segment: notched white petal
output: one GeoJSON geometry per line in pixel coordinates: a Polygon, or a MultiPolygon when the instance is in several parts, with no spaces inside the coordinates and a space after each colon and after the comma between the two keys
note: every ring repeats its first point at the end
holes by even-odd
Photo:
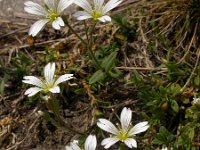
{"type": "Polygon", "coordinates": [[[119,5],[122,1],[123,0],[111,0],[104,6],[102,12],[103,10],[103,14],[105,14],[119,5]]]}
{"type": "Polygon", "coordinates": [[[100,20],[102,22],[111,22],[111,17],[106,15],[104,16],[103,16],[97,19],[100,20]]]}
{"type": "Polygon", "coordinates": [[[137,148],[137,144],[136,140],[132,138],[129,138],[125,140],[124,143],[130,148],[137,148]]]}
{"type": "Polygon", "coordinates": [[[52,27],[57,30],[60,30],[62,25],[63,26],[64,26],[64,22],[61,17],[59,17],[54,21],[52,23],[52,27]]]}
{"type": "Polygon", "coordinates": [[[66,74],[61,76],[55,81],[55,83],[53,84],[57,85],[65,81],[67,81],[73,78],[73,74],[66,74]]]}
{"type": "Polygon", "coordinates": [[[139,123],[134,126],[129,132],[129,136],[130,134],[131,136],[145,131],[149,128],[148,122],[146,121],[139,123]]]}
{"type": "Polygon", "coordinates": [[[45,66],[44,70],[44,74],[45,78],[47,84],[53,84],[54,80],[55,67],[55,63],[49,63],[45,66]]]}
{"type": "Polygon", "coordinates": [[[34,96],[36,94],[40,91],[42,91],[42,89],[37,87],[31,87],[33,88],[28,88],[30,89],[26,90],[24,94],[27,95],[28,95],[28,97],[34,96]]]}
{"type": "Polygon", "coordinates": [[[28,1],[24,3],[25,7],[24,8],[25,11],[31,14],[37,15],[40,16],[45,16],[47,13],[47,11],[40,5],[31,1],[28,1]]]}
{"type": "Polygon", "coordinates": [[[58,86],[56,86],[48,90],[51,92],[54,93],[60,93],[60,87],[58,86]]]}
{"type": "Polygon", "coordinates": [[[120,132],[118,130],[109,120],[105,119],[99,119],[97,123],[97,126],[106,131],[115,135],[116,135],[120,132]]]}
{"type": "Polygon", "coordinates": [[[96,136],[90,135],[89,135],[86,140],[84,146],[85,150],[95,150],[97,145],[97,143],[96,136]]]}
{"type": "Polygon", "coordinates": [[[132,117],[132,112],[130,108],[128,108],[124,107],[121,113],[120,118],[122,129],[123,133],[124,132],[128,131],[128,129],[130,125],[132,117]]]}
{"type": "Polygon", "coordinates": [[[49,21],[48,19],[42,19],[44,20],[40,20],[34,23],[31,27],[29,31],[29,35],[33,36],[33,37],[37,35],[39,32],[40,31],[42,30],[46,23],[50,22],[49,21]]]}
{"type": "Polygon", "coordinates": [[[72,15],[78,19],[76,20],[83,20],[88,19],[93,17],[87,12],[83,11],[79,11],[75,13],[72,15]]]}
{"type": "Polygon", "coordinates": [[[47,5],[49,9],[51,9],[55,11],[57,10],[57,0],[44,0],[45,4],[47,5]]]}
{"type": "Polygon", "coordinates": [[[92,11],[92,7],[88,1],[86,0],[75,0],[74,3],[82,8],[89,13],[92,11]]]}
{"type": "Polygon", "coordinates": [[[33,85],[40,87],[44,87],[42,86],[44,85],[42,81],[36,77],[32,76],[24,76],[23,79],[25,79],[21,81],[24,83],[25,83],[33,85]]]}
{"type": "Polygon", "coordinates": [[[59,14],[61,13],[75,1],[73,0],[61,0],[58,2],[58,6],[57,10],[59,14]]]}
{"type": "Polygon", "coordinates": [[[113,145],[119,141],[119,139],[117,138],[108,138],[104,139],[101,143],[102,147],[103,145],[105,149],[107,149],[111,147],[113,145]]]}
{"type": "Polygon", "coordinates": [[[72,142],[71,141],[70,145],[65,147],[65,150],[81,150],[80,147],[76,144],[72,142]]]}

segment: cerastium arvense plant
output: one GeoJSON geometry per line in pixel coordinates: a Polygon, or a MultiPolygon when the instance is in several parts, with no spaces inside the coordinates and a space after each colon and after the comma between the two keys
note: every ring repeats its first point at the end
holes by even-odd
{"type": "MultiPolygon", "coordinates": [[[[46,24],[50,23],[54,29],[59,30],[66,25],[72,33],[74,33],[86,48],[95,64],[97,71],[92,77],[92,79],[111,74],[111,69],[113,69],[113,63],[117,55],[117,51],[113,52],[102,60],[101,62],[97,59],[92,49],[93,45],[95,41],[93,37],[95,30],[96,25],[100,22],[104,23],[107,22],[111,22],[111,18],[108,14],[108,12],[118,6],[123,0],[109,0],[106,4],[104,0],[45,0],[43,5],[38,4],[34,2],[30,1],[25,2],[24,10],[29,13],[40,18],[31,27],[29,31],[29,35],[33,37],[37,35],[44,27],[46,24]],[[64,10],[74,3],[83,9],[83,10],[75,12],[73,15],[77,20],[84,21],[85,29],[85,33],[87,38],[85,39],[76,32],[73,26],[71,26],[66,16],[64,16],[64,10]],[[88,24],[87,25],[86,20],[88,20],[88,24]]],[[[44,69],[44,78],[38,78],[34,76],[24,76],[23,82],[34,86],[25,91],[25,95],[29,97],[33,96],[39,93],[40,97],[46,105],[47,109],[51,111],[55,115],[56,119],[52,119],[48,113],[42,111],[38,111],[38,115],[39,114],[49,121],[54,125],[58,127],[65,127],[69,131],[74,131],[68,127],[63,117],[59,113],[59,105],[55,95],[61,92],[60,88],[58,84],[72,79],[74,74],[64,74],[57,78],[55,77],[56,67],[56,63],[48,63],[44,69]]],[[[104,139],[101,144],[107,149],[114,144],[120,140],[122,144],[125,143],[125,145],[120,147],[121,150],[126,144],[129,148],[138,147],[135,138],[135,134],[146,131],[149,126],[147,122],[142,122],[132,127],[131,123],[132,115],[132,111],[128,108],[123,108],[120,118],[121,126],[116,127],[109,121],[105,119],[99,119],[97,125],[102,129],[113,134],[111,138],[104,139]]],[[[92,135],[89,135],[85,142],[84,149],[87,150],[95,150],[97,146],[96,136],[92,135]]],[[[75,143],[73,142],[64,148],[67,150],[78,150],[82,149],[75,143]]],[[[91,83],[98,81],[96,78],[95,81],[91,81],[91,83]]],[[[75,130],[74,132],[81,134],[75,130]]]]}

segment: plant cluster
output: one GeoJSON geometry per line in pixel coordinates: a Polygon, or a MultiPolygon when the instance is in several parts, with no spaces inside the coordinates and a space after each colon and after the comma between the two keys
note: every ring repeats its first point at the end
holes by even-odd
{"type": "MultiPolygon", "coordinates": [[[[16,84],[21,86],[21,80],[25,90],[23,94],[27,96],[26,105],[35,106],[36,102],[39,102],[38,116],[46,120],[51,126],[56,127],[73,135],[78,135],[79,139],[69,141],[61,146],[67,150],[73,150],[118,149],[120,150],[131,149],[183,150],[197,150],[200,146],[200,44],[200,39],[199,35],[200,27],[200,13],[200,0],[150,0],[134,2],[135,9],[126,9],[126,16],[122,16],[120,13],[112,17],[108,13],[121,4],[128,3],[131,1],[113,0],[44,0],[44,4],[38,4],[31,1],[25,2],[24,10],[29,13],[40,18],[29,29],[29,40],[33,40],[44,28],[50,24],[57,32],[61,31],[66,26],[69,31],[78,41],[79,51],[73,41],[68,41],[72,47],[75,47],[73,53],[64,51],[61,54],[54,46],[52,51],[46,48],[43,57],[37,57],[38,64],[45,64],[42,75],[40,72],[41,66],[37,68],[33,75],[40,73],[41,77],[32,76],[30,67],[33,61],[22,52],[16,57],[11,60],[15,68],[15,75],[17,79],[20,79],[20,83],[16,82],[16,84]],[[65,116],[65,111],[61,108],[67,107],[72,104],[71,97],[78,100],[83,97],[83,101],[89,102],[86,109],[86,113],[89,113],[92,117],[84,133],[70,125],[65,116]],[[64,12],[72,5],[77,6],[79,10],[71,15],[83,27],[80,33],[64,12]],[[74,60],[78,54],[82,60],[74,61],[67,67],[60,67],[60,61],[74,60]],[[100,37],[97,32],[99,27],[104,36],[100,37]],[[132,125],[132,118],[139,124],[132,125]],[[120,122],[115,124],[111,122],[111,120],[120,122]],[[34,86],[27,89],[28,84],[34,86]],[[113,113],[106,113],[110,109],[113,113]],[[109,137],[103,132],[104,131],[108,133],[109,137]],[[143,117],[146,121],[141,122],[143,117]],[[109,36],[109,42],[106,41],[109,36]],[[120,110],[121,114],[117,115],[120,110]],[[135,136],[140,133],[141,135],[135,136]]],[[[0,92],[3,96],[6,84],[5,83],[9,77],[5,76],[0,83],[0,92]]],[[[32,47],[33,45],[32,41],[28,41],[32,47]]]]}

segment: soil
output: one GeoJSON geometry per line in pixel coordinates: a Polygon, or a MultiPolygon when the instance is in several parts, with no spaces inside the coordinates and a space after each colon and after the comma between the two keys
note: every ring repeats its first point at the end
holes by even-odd
{"type": "MultiPolygon", "coordinates": [[[[13,18],[17,17],[18,14],[24,13],[24,2],[29,1],[27,0],[0,0],[0,16],[4,18],[13,18]]],[[[31,0],[35,2],[40,2],[40,0],[31,0]]]]}

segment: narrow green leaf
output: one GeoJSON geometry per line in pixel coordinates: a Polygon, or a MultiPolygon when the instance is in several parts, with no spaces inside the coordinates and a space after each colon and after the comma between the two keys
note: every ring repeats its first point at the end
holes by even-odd
{"type": "Polygon", "coordinates": [[[107,72],[111,70],[114,65],[116,59],[117,53],[118,52],[112,52],[111,54],[103,59],[101,65],[105,70],[107,72]]]}
{"type": "Polygon", "coordinates": [[[171,107],[177,114],[179,111],[179,107],[178,103],[174,100],[172,100],[171,103],[171,107]]]}
{"type": "Polygon", "coordinates": [[[105,74],[101,71],[103,70],[99,70],[95,72],[89,80],[89,84],[92,84],[102,80],[105,78],[105,74]]]}

